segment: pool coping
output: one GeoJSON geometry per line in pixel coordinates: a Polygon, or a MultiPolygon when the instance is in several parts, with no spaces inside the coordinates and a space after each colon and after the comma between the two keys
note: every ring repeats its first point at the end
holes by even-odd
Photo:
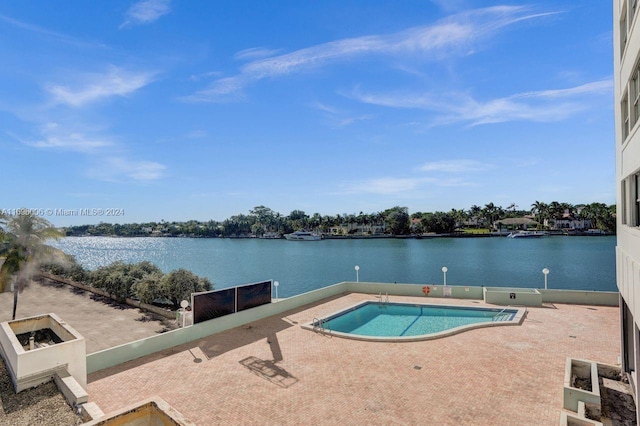
{"type": "Polygon", "coordinates": [[[484,306],[419,303],[393,302],[378,302],[369,300],[365,300],[347,307],[323,316],[322,318],[315,318],[310,322],[302,324],[301,328],[323,334],[333,336],[356,340],[378,342],[409,342],[433,340],[446,337],[464,332],[469,330],[488,327],[521,325],[526,315],[527,311],[526,307],[502,306],[484,306]],[[383,336],[369,336],[345,333],[326,329],[318,324],[350,311],[352,311],[366,304],[372,303],[378,303],[398,305],[419,305],[440,308],[447,307],[459,309],[469,308],[475,310],[483,310],[496,311],[509,310],[516,311],[512,319],[507,321],[485,322],[465,325],[435,333],[415,336],[399,336],[395,337],[383,336]]]}

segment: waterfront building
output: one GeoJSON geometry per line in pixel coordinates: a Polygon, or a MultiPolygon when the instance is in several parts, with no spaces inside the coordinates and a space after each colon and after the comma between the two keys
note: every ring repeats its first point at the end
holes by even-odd
{"type": "Polygon", "coordinates": [[[620,292],[621,354],[622,367],[629,375],[637,406],[640,399],[638,379],[638,370],[640,362],[640,331],[638,326],[640,319],[640,124],[640,43],[640,24],[638,17],[638,0],[613,0],[614,62],[614,93],[617,206],[617,285],[620,292]]]}

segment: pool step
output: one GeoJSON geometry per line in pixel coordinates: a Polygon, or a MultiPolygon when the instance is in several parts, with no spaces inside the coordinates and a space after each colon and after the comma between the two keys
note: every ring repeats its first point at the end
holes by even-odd
{"type": "Polygon", "coordinates": [[[492,321],[497,322],[502,321],[506,321],[510,320],[513,314],[511,313],[502,313],[495,315],[492,320],[492,321]]]}

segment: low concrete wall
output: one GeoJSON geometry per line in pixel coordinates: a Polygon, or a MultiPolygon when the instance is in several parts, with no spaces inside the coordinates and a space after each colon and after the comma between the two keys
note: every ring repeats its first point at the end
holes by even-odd
{"type": "Polygon", "coordinates": [[[176,346],[255,321],[331,297],[345,292],[347,287],[346,283],[341,283],[285,299],[278,302],[264,305],[196,324],[192,326],[175,330],[93,353],[87,356],[87,372],[91,373],[176,346]]]}
{"type": "MultiPolygon", "coordinates": [[[[347,282],[347,291],[357,293],[391,295],[402,296],[425,297],[425,298],[434,297],[445,297],[444,293],[445,289],[444,285],[434,284],[397,284],[381,283],[359,282],[347,282]],[[426,286],[429,286],[429,295],[425,296],[422,288],[426,286]]],[[[471,286],[451,286],[447,285],[446,287],[451,293],[449,297],[460,299],[482,299],[483,295],[483,287],[471,286]]]]}
{"type": "Polygon", "coordinates": [[[516,306],[525,306],[538,307],[542,306],[542,294],[535,289],[507,287],[484,287],[484,302],[494,304],[505,306],[507,305],[516,306]]]}
{"type": "MultiPolygon", "coordinates": [[[[424,284],[404,284],[349,282],[344,282],[284,299],[277,302],[257,307],[183,328],[100,351],[87,355],[87,372],[91,373],[157,352],[255,321],[325,299],[340,294],[352,292],[370,294],[380,294],[392,296],[412,296],[428,298],[439,298],[444,297],[444,289],[442,285],[424,284]],[[430,291],[429,296],[425,296],[422,290],[424,285],[429,285],[430,291]]],[[[451,298],[483,300],[483,287],[471,286],[446,286],[451,292],[451,298]]],[[[574,300],[583,300],[582,292],[576,292],[573,300],[571,292],[566,292],[561,294],[567,301],[561,303],[581,303],[574,300]]],[[[528,292],[542,296],[535,289],[513,289],[517,291],[528,292]]],[[[509,291],[501,291],[507,298],[505,303],[498,303],[504,305],[516,305],[508,301],[509,291]]],[[[547,297],[553,300],[553,292],[560,290],[547,290],[547,297]]],[[[512,290],[507,288],[494,288],[500,290],[512,290]]],[[[608,300],[609,296],[605,296],[603,300],[608,300]]]]}
{"type": "Polygon", "coordinates": [[[609,306],[619,306],[619,292],[613,292],[590,291],[576,290],[556,290],[558,289],[548,290],[541,289],[537,290],[542,294],[542,302],[547,303],[582,304],[586,305],[609,306]]]}

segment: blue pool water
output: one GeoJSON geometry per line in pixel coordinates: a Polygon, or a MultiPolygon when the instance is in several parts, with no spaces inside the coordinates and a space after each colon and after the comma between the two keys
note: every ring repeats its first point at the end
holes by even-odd
{"type": "Polygon", "coordinates": [[[352,309],[329,318],[323,321],[324,328],[331,331],[364,336],[383,337],[394,337],[417,336],[433,334],[463,326],[475,324],[499,321],[511,321],[518,311],[511,309],[472,307],[463,307],[391,303],[367,302],[352,309]]]}

